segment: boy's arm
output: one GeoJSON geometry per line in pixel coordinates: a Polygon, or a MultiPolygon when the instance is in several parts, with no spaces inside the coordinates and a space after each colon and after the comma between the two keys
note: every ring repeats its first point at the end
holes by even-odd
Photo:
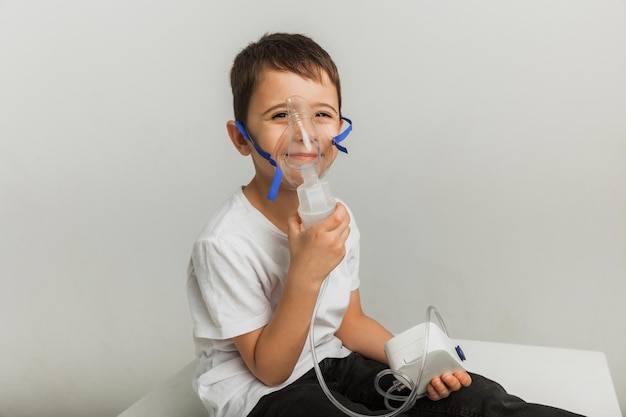
{"type": "MultiPolygon", "coordinates": [[[[347,348],[364,356],[382,363],[388,364],[383,345],[394,336],[375,320],[364,314],[361,306],[359,289],[351,293],[349,306],[345,314],[341,326],[335,334],[347,348]]],[[[471,384],[471,377],[464,371],[462,372],[448,373],[432,379],[427,387],[427,395],[432,400],[437,400],[445,398],[452,392],[471,384]]]]}
{"type": "Polygon", "coordinates": [[[304,230],[296,215],[289,219],[288,236],[291,262],[285,279],[281,296],[275,312],[271,319],[264,327],[232,339],[251,373],[265,384],[271,386],[279,385],[289,378],[299,358],[307,338],[312,314],[322,282],[329,273],[338,265],[345,255],[345,242],[350,232],[349,227],[350,217],[344,206],[338,203],[334,212],[327,218],[304,230]]]}
{"type": "Polygon", "coordinates": [[[361,306],[359,289],[352,291],[350,298],[350,302],[343,319],[341,326],[335,334],[338,338],[342,340],[343,345],[352,351],[357,352],[366,357],[382,363],[387,364],[387,359],[383,348],[385,343],[394,336],[391,333],[375,320],[364,314],[361,306]]]}

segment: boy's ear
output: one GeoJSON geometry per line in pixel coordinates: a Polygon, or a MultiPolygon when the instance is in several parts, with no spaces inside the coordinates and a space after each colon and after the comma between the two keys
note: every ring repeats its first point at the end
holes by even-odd
{"type": "Polygon", "coordinates": [[[250,143],[247,140],[239,130],[234,120],[227,121],[227,131],[232,143],[241,155],[246,156],[250,155],[251,151],[250,143]]]}

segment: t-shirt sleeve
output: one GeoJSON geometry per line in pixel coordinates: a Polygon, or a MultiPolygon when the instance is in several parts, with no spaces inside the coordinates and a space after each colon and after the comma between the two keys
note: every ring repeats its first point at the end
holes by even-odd
{"type": "Polygon", "coordinates": [[[197,241],[191,255],[189,278],[191,308],[194,316],[194,336],[216,339],[227,339],[246,333],[264,326],[271,318],[271,304],[253,260],[233,242],[215,239],[197,241]]]}

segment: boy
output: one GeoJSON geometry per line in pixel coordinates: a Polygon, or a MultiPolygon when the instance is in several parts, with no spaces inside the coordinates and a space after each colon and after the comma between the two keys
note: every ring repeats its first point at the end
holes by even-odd
{"type": "MultiPolygon", "coordinates": [[[[255,176],[219,209],[194,245],[188,272],[188,296],[194,324],[194,334],[199,360],[194,386],[212,416],[344,416],[324,395],[313,372],[307,338],[313,310],[323,281],[328,277],[328,286],[315,322],[317,354],[327,382],[337,398],[351,409],[363,413],[385,409],[383,399],[374,389],[374,376],[387,367],[383,346],[393,335],[361,310],[359,292],[359,232],[348,208],[339,201],[330,216],[305,229],[297,216],[298,198],[295,190],[284,182],[275,190],[277,167],[271,153],[286,127],[286,99],[297,94],[312,103],[314,116],[338,134],[342,126],[340,83],[337,68],[328,54],[310,38],[301,35],[276,33],[267,35],[239,52],[230,71],[236,121],[227,122],[228,135],[240,154],[251,157],[255,168],[255,176]]],[[[498,385],[479,376],[457,371],[430,380],[426,398],[419,400],[405,415],[435,416],[450,415],[476,416],[481,415],[572,415],[560,410],[529,404],[507,394],[498,385]]],[[[337,155],[337,149],[329,141],[320,144],[322,155],[331,164],[337,155]]]]}

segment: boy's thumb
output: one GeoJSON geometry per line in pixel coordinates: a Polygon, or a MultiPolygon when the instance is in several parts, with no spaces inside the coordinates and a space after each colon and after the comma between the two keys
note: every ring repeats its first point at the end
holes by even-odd
{"type": "Polygon", "coordinates": [[[296,211],[296,213],[288,218],[288,230],[290,233],[295,232],[299,232],[303,230],[303,227],[301,219],[298,213],[296,211]]]}

